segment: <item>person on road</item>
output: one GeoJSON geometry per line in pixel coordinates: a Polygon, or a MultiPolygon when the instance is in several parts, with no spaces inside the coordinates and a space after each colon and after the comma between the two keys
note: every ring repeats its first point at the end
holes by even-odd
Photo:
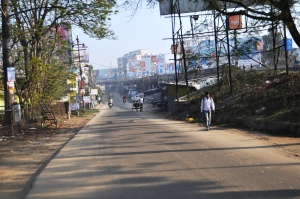
{"type": "Polygon", "coordinates": [[[108,101],[108,105],[111,104],[113,105],[113,101],[112,97],[109,97],[108,101]]]}
{"type": "Polygon", "coordinates": [[[99,105],[101,101],[101,98],[98,94],[96,98],[96,99],[98,103],[99,105]]]}
{"type": "Polygon", "coordinates": [[[142,113],[143,111],[143,96],[141,95],[139,100],[140,110],[142,113]]]}
{"type": "Polygon", "coordinates": [[[127,102],[126,101],[127,96],[125,95],[123,95],[123,103],[127,102]]]}
{"type": "Polygon", "coordinates": [[[205,92],[205,96],[201,101],[200,111],[204,114],[205,121],[207,130],[211,129],[210,128],[211,122],[211,111],[214,111],[215,113],[215,105],[213,100],[214,99],[210,97],[210,93],[209,92],[205,92]]]}

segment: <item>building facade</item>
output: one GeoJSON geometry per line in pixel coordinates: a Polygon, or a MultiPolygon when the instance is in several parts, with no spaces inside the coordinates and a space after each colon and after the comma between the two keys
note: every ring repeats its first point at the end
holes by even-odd
{"type": "Polygon", "coordinates": [[[138,78],[148,76],[161,75],[174,73],[175,71],[174,63],[170,62],[171,63],[167,63],[166,59],[164,54],[149,53],[148,50],[142,49],[130,52],[126,54],[122,57],[118,58],[118,67],[117,72],[119,80],[120,79],[127,79],[138,78]]]}

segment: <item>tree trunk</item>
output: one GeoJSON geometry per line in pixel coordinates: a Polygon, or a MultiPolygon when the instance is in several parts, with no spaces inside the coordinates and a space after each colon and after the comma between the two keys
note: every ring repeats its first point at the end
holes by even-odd
{"type": "Polygon", "coordinates": [[[12,112],[11,113],[12,97],[10,93],[9,94],[8,83],[8,74],[7,76],[8,67],[11,67],[10,56],[10,29],[9,14],[8,3],[9,5],[9,0],[1,0],[2,16],[2,41],[3,49],[2,47],[3,58],[4,84],[5,105],[5,115],[3,123],[3,125],[7,125],[11,126],[12,122],[11,120],[12,112]]]}
{"type": "Polygon", "coordinates": [[[286,20],[283,21],[288,29],[294,41],[297,45],[299,48],[300,46],[300,35],[295,24],[295,22],[291,14],[290,8],[289,10],[288,8],[285,12],[286,20]]]}

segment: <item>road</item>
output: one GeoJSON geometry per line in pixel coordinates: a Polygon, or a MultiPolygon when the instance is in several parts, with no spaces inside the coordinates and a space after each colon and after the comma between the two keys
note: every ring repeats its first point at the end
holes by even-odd
{"type": "Polygon", "coordinates": [[[290,157],[282,153],[271,145],[267,145],[261,140],[238,134],[231,133],[221,128],[213,126],[211,131],[206,131],[204,127],[179,121],[173,121],[167,120],[154,113],[153,108],[145,106],[144,112],[130,111],[131,103],[123,104],[119,96],[115,95],[115,106],[110,110],[107,105],[102,105],[98,114],[74,137],[46,167],[36,179],[26,198],[31,199],[55,199],[59,198],[68,199],[162,199],[217,198],[300,198],[300,159],[296,157],[290,157]]]}

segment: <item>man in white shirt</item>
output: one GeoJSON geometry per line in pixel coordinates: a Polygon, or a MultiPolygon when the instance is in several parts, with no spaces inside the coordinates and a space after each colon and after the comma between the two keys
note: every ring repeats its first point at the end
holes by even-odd
{"type": "Polygon", "coordinates": [[[113,105],[113,100],[110,96],[108,100],[108,105],[111,104],[113,105]]]}
{"type": "Polygon", "coordinates": [[[140,110],[142,113],[143,111],[143,96],[141,95],[139,100],[140,110]]]}
{"type": "Polygon", "coordinates": [[[201,100],[201,104],[200,109],[201,113],[204,113],[206,125],[207,130],[211,129],[210,128],[211,122],[211,111],[215,111],[215,105],[213,100],[210,96],[210,93],[209,92],[205,92],[205,97],[201,100]]]}

